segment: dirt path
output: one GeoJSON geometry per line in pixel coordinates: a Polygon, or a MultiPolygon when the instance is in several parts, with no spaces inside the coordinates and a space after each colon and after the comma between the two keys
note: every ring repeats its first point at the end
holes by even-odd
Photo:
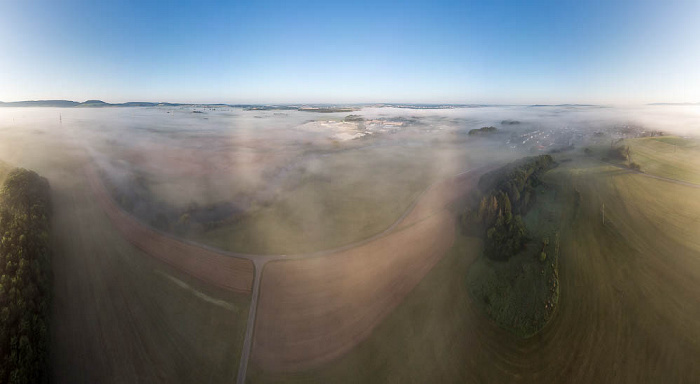
{"type": "Polygon", "coordinates": [[[247,299],[233,293],[204,284],[135,248],[120,232],[114,230],[115,224],[105,212],[104,206],[98,202],[88,182],[81,172],[74,174],[52,173],[51,183],[54,212],[52,234],[53,305],[52,310],[52,381],[58,383],[213,382],[230,382],[236,367],[229,362],[238,357],[247,311],[247,299]],[[183,282],[196,291],[222,300],[226,305],[214,305],[182,287],[183,282]]]}
{"type": "Polygon", "coordinates": [[[118,207],[106,190],[95,168],[90,166],[86,168],[86,173],[91,186],[98,200],[116,227],[131,243],[148,254],[194,277],[218,287],[241,293],[250,293],[252,289],[254,274],[253,262],[243,257],[233,257],[201,246],[178,240],[165,234],[159,232],[147,226],[118,207]]]}
{"type": "Polygon", "coordinates": [[[362,244],[319,257],[297,257],[292,260],[274,260],[265,266],[256,320],[253,347],[253,358],[260,367],[274,371],[295,370],[320,364],[344,354],[368,336],[377,324],[390,313],[440,259],[453,243],[455,226],[453,214],[444,207],[476,184],[478,172],[466,172],[454,178],[437,183],[430,187],[412,208],[385,233],[362,244]]]}
{"type": "Polygon", "coordinates": [[[148,254],[200,280],[218,287],[252,295],[237,382],[244,383],[250,354],[255,351],[263,365],[278,369],[298,368],[323,362],[345,353],[369,334],[372,330],[430,270],[451,245],[454,239],[454,217],[445,207],[472,187],[480,173],[468,171],[432,185],[388,228],[372,237],[334,249],[299,255],[252,255],[221,251],[202,245],[178,239],[149,227],[119,208],[109,195],[94,167],[87,167],[86,172],[94,193],[112,221],[127,240],[148,254]],[[299,306],[281,307],[275,303],[303,298],[310,298],[299,306]],[[301,305],[306,307],[305,316],[296,317],[301,305]],[[304,342],[290,340],[290,334],[295,338],[304,342]],[[331,297],[342,296],[340,302],[331,297]],[[258,300],[262,305],[258,315],[258,300]]]}

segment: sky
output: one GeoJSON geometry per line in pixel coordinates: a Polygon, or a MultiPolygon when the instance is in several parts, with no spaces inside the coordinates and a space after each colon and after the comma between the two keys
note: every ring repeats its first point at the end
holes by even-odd
{"type": "Polygon", "coordinates": [[[700,1],[591,0],[565,1],[302,1],[110,1],[0,0],[0,101],[51,99],[85,100],[98,98],[109,102],[148,101],[212,103],[360,103],[383,102],[432,103],[537,104],[581,103],[630,104],[657,102],[700,102],[700,1]]]}

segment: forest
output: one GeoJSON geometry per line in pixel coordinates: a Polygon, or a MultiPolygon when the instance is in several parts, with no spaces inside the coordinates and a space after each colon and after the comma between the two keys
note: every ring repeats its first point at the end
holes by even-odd
{"type": "Polygon", "coordinates": [[[527,230],[521,218],[534,203],[536,196],[533,188],[540,182],[538,176],[553,166],[554,162],[550,155],[542,155],[534,157],[528,157],[486,174],[479,180],[479,189],[484,192],[476,212],[476,220],[485,228],[485,255],[494,260],[506,260],[520,250],[527,239],[527,230]]]}
{"type": "Polygon", "coordinates": [[[45,383],[49,381],[48,363],[49,353],[49,322],[51,291],[51,276],[49,247],[48,243],[51,211],[50,192],[48,181],[33,171],[16,168],[9,173],[0,191],[0,296],[0,383],[45,383]]]}

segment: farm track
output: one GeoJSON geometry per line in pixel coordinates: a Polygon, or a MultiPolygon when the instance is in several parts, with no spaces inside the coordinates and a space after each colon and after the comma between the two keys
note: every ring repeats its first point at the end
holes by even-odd
{"type": "MultiPolygon", "coordinates": [[[[619,190],[610,190],[605,181],[592,178],[579,180],[579,189],[586,196],[584,214],[563,235],[560,265],[561,296],[557,314],[542,332],[529,339],[520,339],[494,325],[470,303],[460,336],[465,362],[456,376],[442,377],[447,381],[506,382],[688,382],[700,372],[693,362],[700,358],[700,313],[699,260],[696,250],[680,247],[660,232],[652,237],[641,236],[639,228],[652,228],[655,224],[638,209],[626,203],[619,190]],[[605,201],[612,224],[600,228],[598,211],[601,201],[605,201]]],[[[235,256],[248,259],[256,265],[247,281],[254,290],[237,382],[245,382],[249,357],[258,368],[272,372],[302,371],[338,359],[368,337],[374,329],[403,300],[441,258],[454,240],[454,220],[444,208],[447,203],[466,191],[478,180],[475,172],[433,185],[394,225],[376,236],[338,249],[302,255],[246,255],[219,252],[227,257],[235,256]]],[[[698,188],[684,182],[631,171],[614,174],[609,180],[623,175],[640,176],[685,187],[698,188]]]]}
{"type": "Polygon", "coordinates": [[[237,257],[231,257],[222,253],[187,242],[181,241],[150,228],[118,207],[101,182],[96,170],[92,167],[87,167],[86,173],[96,197],[115,226],[131,243],[141,250],[191,276],[218,287],[240,293],[251,293],[254,275],[254,267],[252,261],[237,257]]]}
{"type": "Polygon", "coordinates": [[[51,180],[54,209],[51,240],[54,293],[52,312],[52,382],[67,383],[216,382],[229,382],[235,373],[235,367],[225,365],[243,344],[240,330],[244,328],[247,300],[244,296],[203,284],[137,249],[116,229],[81,171],[76,174],[55,172],[51,180]],[[227,306],[212,305],[172,282],[170,278],[188,281],[192,286],[227,302],[227,306]],[[230,340],[225,345],[221,339],[230,340]]]}
{"type": "Polygon", "coordinates": [[[276,260],[265,265],[255,327],[253,346],[253,358],[256,364],[264,369],[276,371],[291,371],[316,366],[342,355],[366,338],[379,323],[389,314],[432,268],[452,245],[454,240],[455,220],[447,206],[474,186],[480,173],[470,171],[432,185],[406,214],[387,230],[368,240],[321,257],[301,257],[285,260],[276,260]]]}
{"type": "Polygon", "coordinates": [[[454,216],[445,207],[474,186],[478,172],[468,171],[432,185],[387,229],[369,238],[334,249],[298,255],[253,255],[217,250],[207,246],[179,239],[149,227],[119,208],[106,190],[94,167],[87,167],[85,171],[94,193],[110,219],[127,240],[148,254],[203,282],[239,293],[252,293],[249,317],[237,381],[244,382],[250,353],[258,356],[263,365],[274,369],[298,369],[322,363],[343,354],[369,335],[372,330],[403,298],[441,258],[454,241],[454,216]],[[306,308],[306,316],[296,317],[300,307],[276,307],[275,302],[285,302],[300,295],[313,298],[300,305],[306,308]],[[327,297],[343,293],[346,302],[338,301],[330,307],[327,297]],[[326,276],[320,281],[300,272],[309,266],[316,277],[326,276]],[[294,318],[288,326],[279,327],[285,316],[294,318]],[[324,293],[326,300],[316,300],[319,291],[324,293]],[[259,297],[262,304],[260,313],[256,314],[259,297]],[[350,319],[341,325],[334,320],[350,319]],[[363,295],[355,294],[364,286],[363,295]]]}

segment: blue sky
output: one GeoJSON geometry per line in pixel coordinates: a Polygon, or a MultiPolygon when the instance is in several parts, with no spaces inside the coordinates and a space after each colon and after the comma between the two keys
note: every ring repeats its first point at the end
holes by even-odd
{"type": "Polygon", "coordinates": [[[248,103],[377,102],[490,103],[589,103],[628,104],[652,102],[700,102],[700,1],[444,1],[403,2],[263,1],[193,2],[174,1],[28,1],[0,0],[0,101],[35,99],[102,99],[108,101],[155,101],[248,103]]]}

